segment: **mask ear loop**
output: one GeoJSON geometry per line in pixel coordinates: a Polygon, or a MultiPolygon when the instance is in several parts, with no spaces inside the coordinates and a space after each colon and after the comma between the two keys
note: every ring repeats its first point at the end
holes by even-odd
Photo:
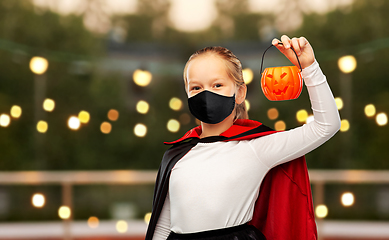
{"type": "MultiPolygon", "coordinates": [[[[264,57],[265,54],[267,50],[268,50],[275,45],[270,45],[264,52],[262,56],[261,65],[260,73],[262,74],[263,65],[264,57]]],[[[293,48],[292,46],[291,48],[295,54],[300,68],[300,73],[302,70],[302,68],[298,57],[297,54],[293,48]]],[[[283,45],[283,43],[279,43],[277,44],[283,45]]]]}

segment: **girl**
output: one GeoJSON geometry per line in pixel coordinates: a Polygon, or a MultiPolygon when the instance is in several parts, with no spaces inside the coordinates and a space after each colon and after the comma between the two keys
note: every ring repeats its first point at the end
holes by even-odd
{"type": "Polygon", "coordinates": [[[304,160],[291,161],[311,151],[332,137],[340,129],[340,118],[331,90],[315,59],[312,47],[304,37],[290,39],[286,34],[280,40],[275,39],[271,42],[295,65],[299,66],[291,47],[296,51],[303,69],[302,74],[308,90],[314,115],[314,121],[291,130],[282,132],[275,132],[259,123],[248,119],[244,103],[247,89],[242,77],[242,67],[240,61],[227,49],[220,47],[209,47],[198,51],[189,58],[184,70],[185,89],[187,93],[189,109],[194,116],[201,121],[201,125],[191,130],[182,138],[169,144],[173,145],[164,155],[158,175],[154,196],[152,216],[147,233],[146,239],[288,239],[316,239],[316,229],[313,215],[310,189],[304,160]],[[272,168],[281,170],[272,173],[272,168]]]}

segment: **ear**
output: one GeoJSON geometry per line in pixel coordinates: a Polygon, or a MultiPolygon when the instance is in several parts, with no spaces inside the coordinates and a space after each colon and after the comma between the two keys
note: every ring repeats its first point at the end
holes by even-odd
{"type": "Polygon", "coordinates": [[[237,104],[241,104],[246,98],[247,91],[247,87],[246,84],[242,84],[244,85],[239,86],[237,92],[235,99],[235,100],[237,104]]]}

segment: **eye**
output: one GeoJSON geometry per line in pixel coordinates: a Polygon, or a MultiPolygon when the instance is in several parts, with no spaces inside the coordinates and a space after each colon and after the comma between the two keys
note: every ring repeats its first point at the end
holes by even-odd
{"type": "Polygon", "coordinates": [[[195,86],[190,89],[192,90],[200,90],[200,87],[196,86],[195,86]]]}
{"type": "Polygon", "coordinates": [[[218,83],[214,85],[216,88],[222,87],[223,85],[219,83],[218,83]]]}

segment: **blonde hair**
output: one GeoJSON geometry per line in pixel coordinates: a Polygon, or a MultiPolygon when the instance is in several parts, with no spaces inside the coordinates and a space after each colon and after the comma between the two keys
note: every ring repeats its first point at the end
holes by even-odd
{"type": "MultiPolygon", "coordinates": [[[[187,69],[190,61],[199,56],[207,54],[214,54],[224,60],[226,67],[227,73],[229,76],[235,83],[238,88],[246,85],[243,79],[242,65],[239,59],[229,50],[223,47],[217,46],[212,47],[207,47],[197,51],[191,55],[185,66],[183,76],[185,84],[185,88],[187,92],[187,69]]],[[[244,101],[240,104],[236,104],[235,109],[235,119],[248,119],[248,114],[246,106],[244,101]]]]}

